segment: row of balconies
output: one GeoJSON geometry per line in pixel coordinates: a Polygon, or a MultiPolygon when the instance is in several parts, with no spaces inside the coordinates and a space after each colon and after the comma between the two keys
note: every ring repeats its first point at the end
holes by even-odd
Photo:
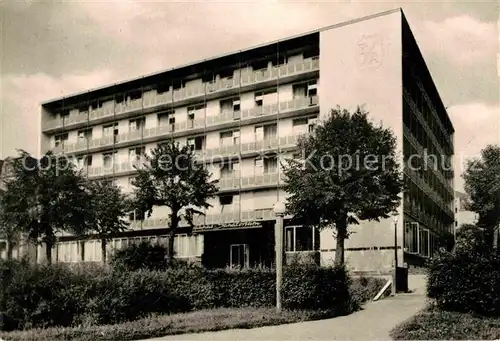
{"type": "MultiPolygon", "coordinates": [[[[299,137],[304,134],[299,135],[294,135],[283,137],[276,137],[263,140],[226,146],[221,146],[217,148],[195,151],[195,155],[199,158],[201,162],[206,161],[213,161],[215,162],[234,155],[244,157],[257,154],[264,151],[291,149],[296,147],[299,137]]],[[[143,160],[139,157],[128,162],[117,163],[99,167],[83,167],[82,171],[90,177],[97,177],[109,175],[124,175],[125,173],[134,172],[136,167],[141,167],[143,160]]]]}
{"type": "MultiPolygon", "coordinates": [[[[453,149],[454,147],[454,143],[453,138],[446,134],[448,134],[447,130],[444,126],[437,112],[436,111],[432,101],[428,95],[420,79],[418,77],[417,79],[417,85],[427,103],[429,108],[433,115],[436,120],[437,124],[439,125],[441,130],[450,144],[453,149]]],[[[448,115],[447,111],[445,115],[448,115]]],[[[402,90],[405,91],[405,89],[402,90]]]]}
{"type": "MultiPolygon", "coordinates": [[[[195,229],[201,229],[207,226],[213,225],[226,224],[245,222],[250,222],[262,220],[267,220],[276,219],[271,208],[266,209],[244,210],[232,210],[227,212],[215,213],[211,213],[204,215],[197,215],[194,217],[193,224],[195,225],[195,229]]],[[[168,218],[148,218],[142,221],[132,221],[130,227],[133,229],[145,229],[168,228],[170,223],[168,218]]],[[[178,226],[188,226],[187,222],[183,221],[178,226]]]]}
{"type": "MultiPolygon", "coordinates": [[[[435,164],[432,158],[428,158],[428,165],[433,172],[445,187],[446,187],[450,194],[454,193],[454,190],[449,180],[445,178],[439,169],[438,165],[435,164]]],[[[409,142],[413,145],[413,147],[417,149],[419,155],[424,156],[424,150],[421,145],[405,125],[403,125],[403,135],[408,138],[409,142]]],[[[453,170],[449,171],[452,175],[454,174],[453,170]]]]}
{"type": "Polygon", "coordinates": [[[166,105],[205,96],[209,94],[216,94],[220,92],[232,89],[256,84],[277,79],[298,75],[307,72],[314,71],[319,69],[319,61],[318,57],[314,57],[305,60],[281,65],[266,69],[254,71],[247,73],[236,74],[232,77],[225,78],[206,83],[197,84],[174,90],[171,88],[166,92],[160,94],[156,91],[145,92],[140,99],[128,99],[124,102],[118,103],[114,101],[108,101],[103,103],[102,107],[93,109],[91,108],[87,111],[72,110],[67,117],[57,118],[51,120],[47,120],[43,125],[43,130],[48,130],[75,125],[96,120],[107,117],[111,120],[116,119],[118,115],[124,114],[135,111],[162,105],[166,105]]]}
{"type": "Polygon", "coordinates": [[[416,219],[420,223],[426,226],[431,229],[437,228],[439,224],[439,222],[437,218],[429,215],[418,208],[418,206],[405,203],[404,207],[404,211],[405,211],[410,215],[416,219]]]}
{"type": "Polygon", "coordinates": [[[414,180],[418,187],[432,199],[448,216],[453,217],[454,213],[450,207],[451,204],[447,204],[443,199],[443,198],[436,193],[420,176],[416,171],[408,169],[409,168],[405,167],[404,171],[406,175],[413,180],[414,180]]]}
{"type": "MultiPolygon", "coordinates": [[[[431,128],[426,121],[415,103],[408,93],[403,89],[404,98],[408,103],[412,111],[415,115],[426,132],[430,137],[439,151],[444,155],[446,155],[441,144],[438,140],[431,128]]],[[[450,144],[451,148],[453,148],[452,139],[447,136],[448,135],[442,134],[443,138],[450,144]]]]}
{"type": "Polygon", "coordinates": [[[318,96],[312,97],[303,97],[284,102],[244,110],[240,112],[225,112],[220,115],[212,117],[194,119],[194,120],[171,124],[161,125],[154,127],[111,136],[107,136],[97,139],[82,139],[82,141],[74,143],[63,143],[57,146],[53,150],[54,153],[75,153],[83,151],[90,151],[109,145],[127,143],[136,141],[139,142],[143,139],[153,138],[163,138],[166,134],[170,134],[176,132],[188,132],[195,129],[203,129],[211,126],[215,128],[221,124],[232,122],[238,119],[244,120],[264,116],[280,114],[302,109],[318,105],[318,96]]]}

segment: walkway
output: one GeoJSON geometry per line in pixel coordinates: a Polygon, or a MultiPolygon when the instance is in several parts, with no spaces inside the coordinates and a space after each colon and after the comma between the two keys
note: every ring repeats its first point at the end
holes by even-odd
{"type": "Polygon", "coordinates": [[[367,303],[362,311],[346,316],[323,320],[249,329],[237,329],[205,333],[177,335],[148,340],[149,341],[182,340],[390,340],[389,332],[392,328],[414,315],[425,306],[425,277],[421,275],[410,275],[409,282],[410,289],[415,291],[409,294],[401,294],[375,302],[367,303]]]}

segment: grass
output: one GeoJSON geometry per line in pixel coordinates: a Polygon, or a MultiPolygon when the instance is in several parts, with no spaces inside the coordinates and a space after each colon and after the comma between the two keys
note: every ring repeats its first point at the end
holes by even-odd
{"type": "Polygon", "coordinates": [[[444,311],[434,307],[430,307],[395,328],[391,332],[391,336],[393,340],[496,340],[500,339],[500,318],[491,318],[464,313],[456,312],[444,311]]]}
{"type": "Polygon", "coordinates": [[[321,319],[335,316],[334,312],[330,311],[313,312],[309,311],[287,311],[277,314],[274,308],[219,308],[221,309],[203,310],[180,314],[155,316],[121,324],[85,327],[35,329],[24,331],[17,331],[6,333],[0,332],[0,338],[9,341],[105,341],[118,341],[137,340],[172,335],[231,329],[237,328],[244,329],[321,319]]]}

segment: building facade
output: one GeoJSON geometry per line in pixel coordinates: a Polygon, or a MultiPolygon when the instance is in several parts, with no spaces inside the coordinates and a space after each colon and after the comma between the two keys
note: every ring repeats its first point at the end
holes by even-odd
{"type": "MultiPolygon", "coordinates": [[[[389,270],[394,264],[395,230],[400,261],[428,257],[436,246],[436,237],[453,230],[453,127],[401,9],[397,9],[207,60],[44,103],[41,114],[41,153],[52,150],[70,157],[92,179],[113,178],[125,192],[130,192],[135,164],[140,164],[142,155],[170,137],[191,146],[219,182],[220,192],[203,216],[197,217],[194,236],[181,233],[175,237],[176,257],[201,260],[207,267],[272,265],[274,257],[274,216],[271,208],[278,201],[286,201],[286,194],[281,188],[283,181],[280,158],[295,157],[298,137],[309,132],[338,105],[351,110],[363,104],[374,120],[392,129],[397,139],[401,161],[410,159],[413,154],[424,157],[429,150],[441,157],[429,172],[404,168],[407,189],[403,194],[397,220],[388,219],[375,223],[367,221],[353,228],[355,232],[346,243],[346,258],[348,265],[357,270],[389,270]]],[[[288,257],[298,257],[326,264],[333,262],[335,243],[332,231],[318,231],[295,225],[289,217],[285,217],[285,247],[288,257]]],[[[156,208],[150,218],[141,221],[131,212],[131,229],[116,237],[109,245],[109,251],[143,240],[166,243],[168,209],[156,208]]],[[[65,262],[100,261],[100,245],[97,240],[80,243],[71,236],[61,236],[53,258],[65,262]]],[[[45,252],[39,251],[39,261],[45,252]]]]}

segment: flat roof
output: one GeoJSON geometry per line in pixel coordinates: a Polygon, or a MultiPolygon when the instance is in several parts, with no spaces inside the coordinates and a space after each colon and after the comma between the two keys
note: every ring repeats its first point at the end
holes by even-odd
{"type": "Polygon", "coordinates": [[[368,20],[398,12],[402,12],[402,8],[399,8],[377,13],[343,22],[296,35],[260,44],[252,47],[223,54],[189,63],[138,77],[133,78],[123,81],[103,86],[72,94],[73,95],[59,97],[51,100],[45,101],[41,103],[42,106],[49,105],[57,105],[59,101],[61,105],[64,100],[78,101],[79,96],[82,100],[87,97],[92,93],[101,91],[106,92],[114,87],[140,81],[149,78],[151,79],[158,76],[175,71],[185,70],[197,65],[230,57],[238,54],[245,53],[255,50],[268,47],[275,44],[308,37],[323,31],[348,25],[368,20]]]}

